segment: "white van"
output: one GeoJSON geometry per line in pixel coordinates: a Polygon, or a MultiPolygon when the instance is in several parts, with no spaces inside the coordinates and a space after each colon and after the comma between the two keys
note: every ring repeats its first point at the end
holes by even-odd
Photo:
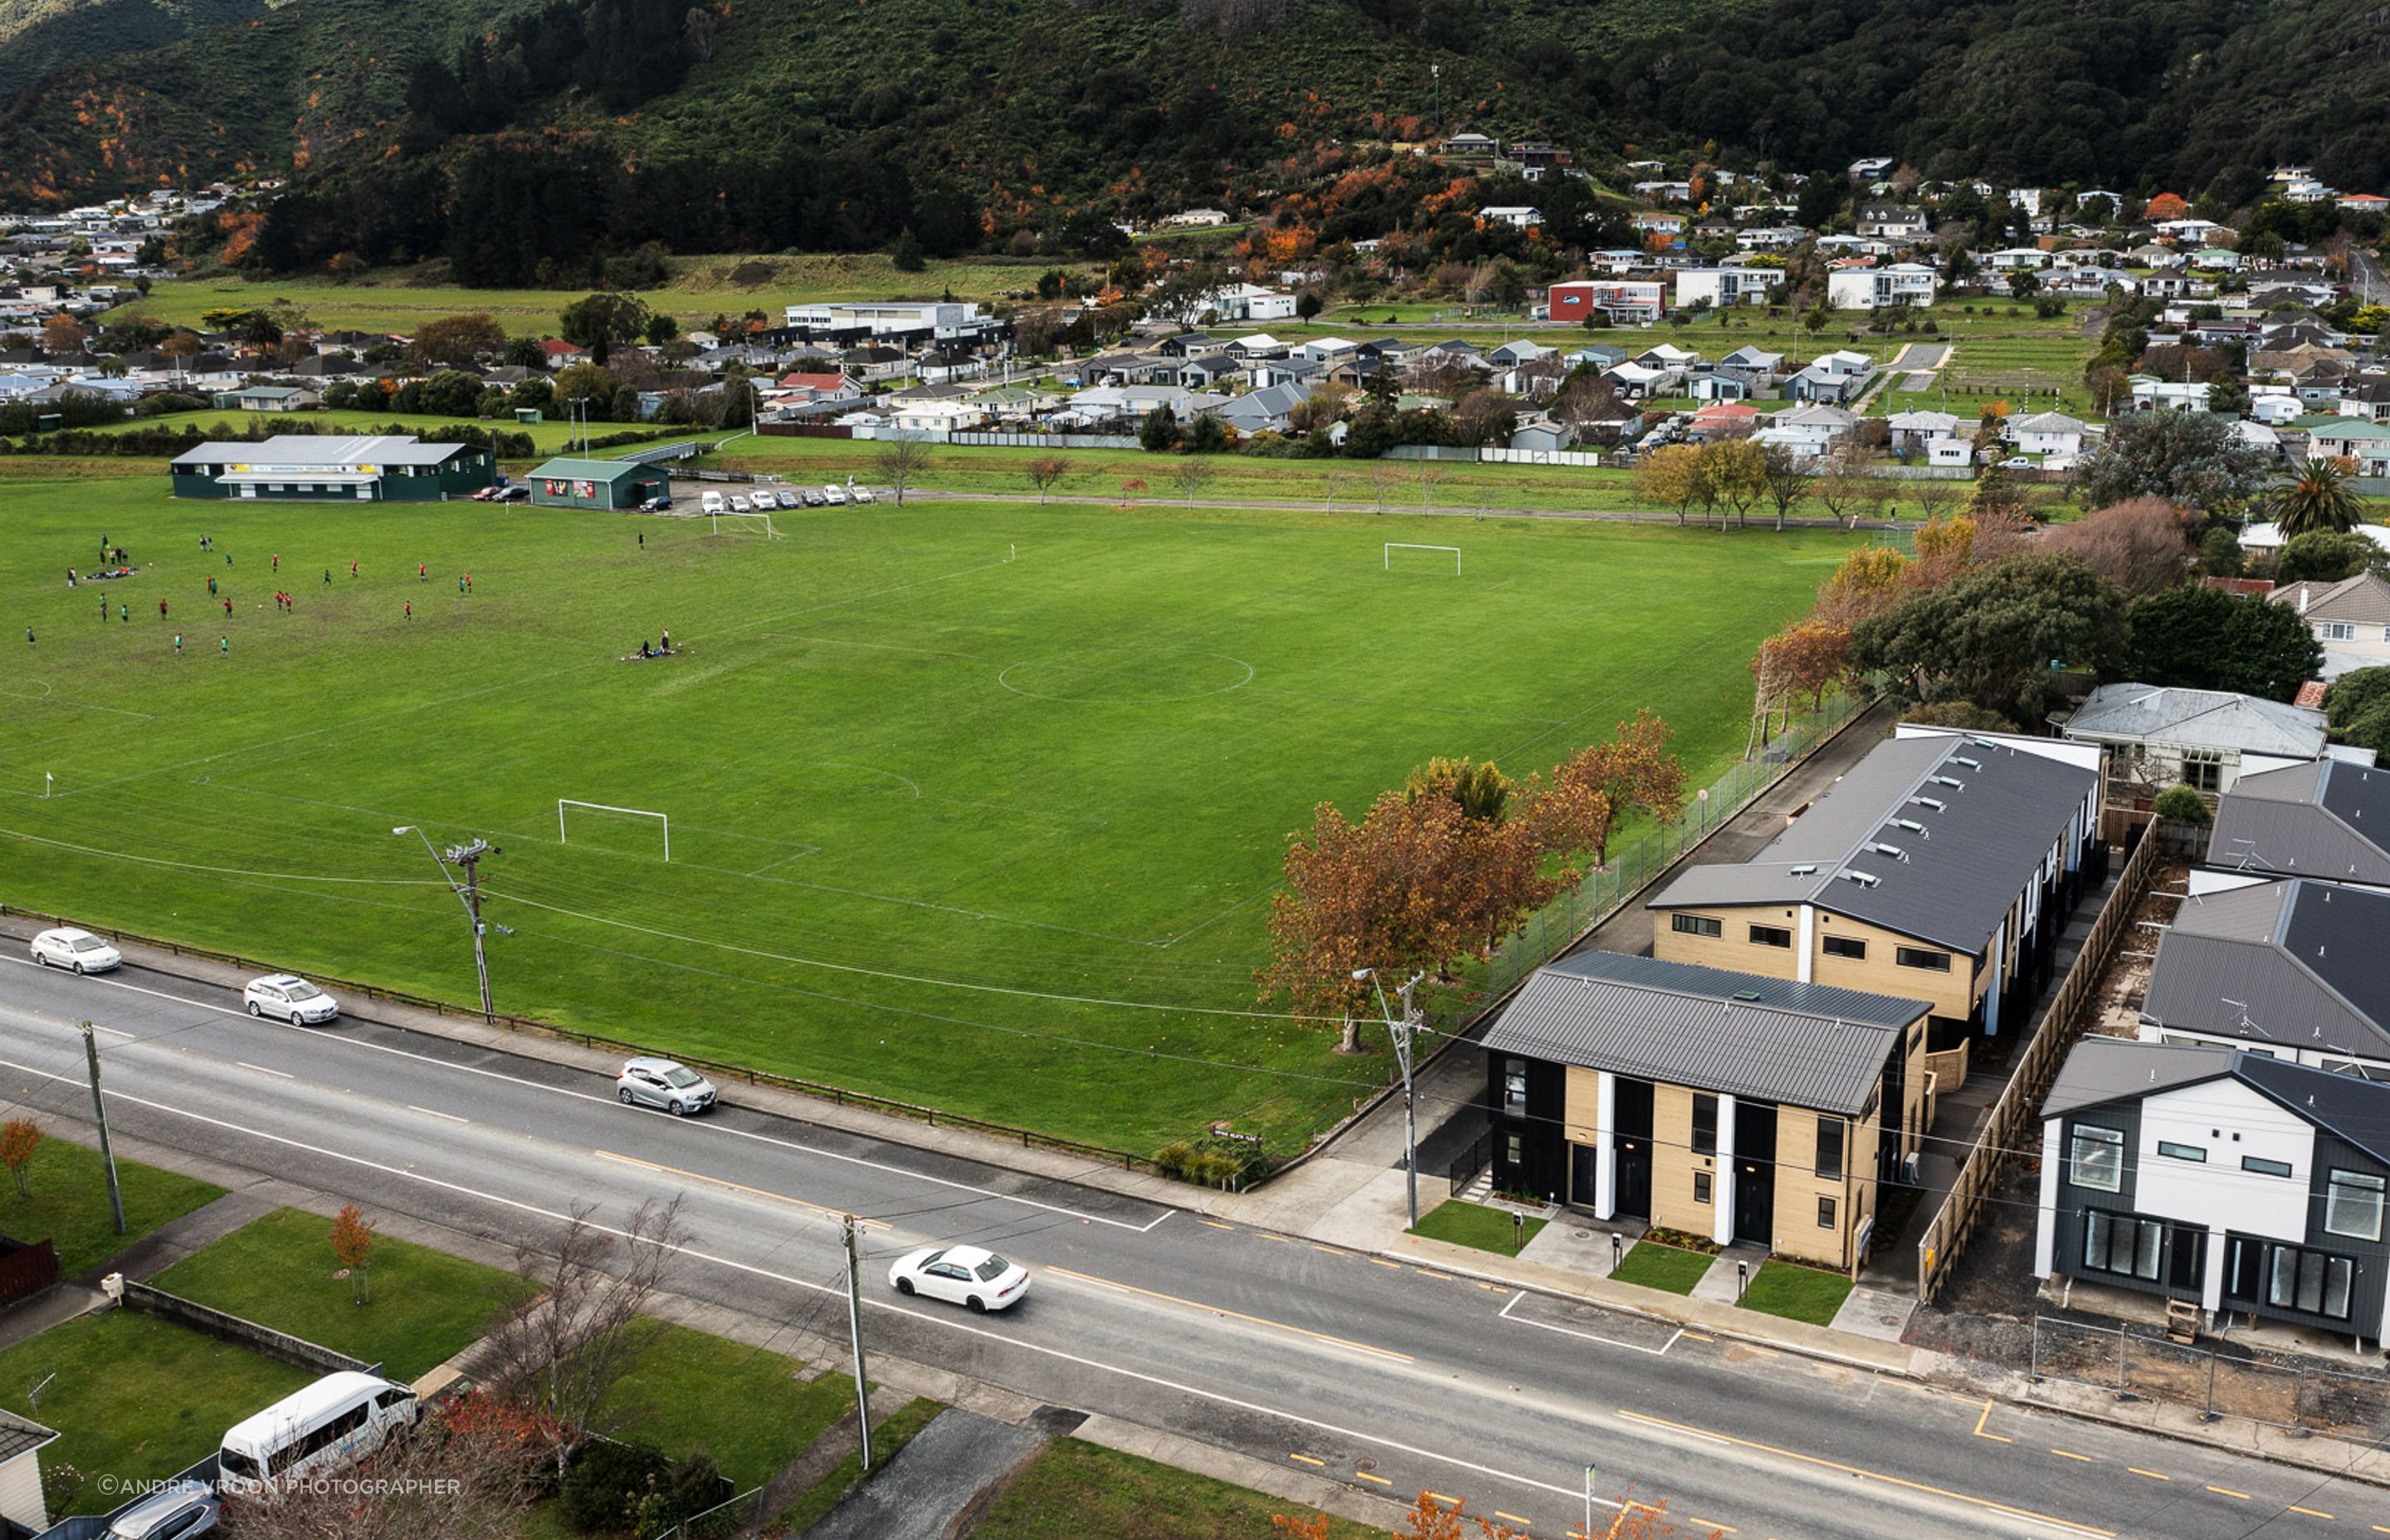
{"type": "Polygon", "coordinates": [[[336,1371],[236,1425],[223,1436],[219,1490],[248,1493],[328,1474],[373,1453],[392,1435],[412,1427],[420,1409],[414,1391],[366,1372],[336,1371]]]}
{"type": "Polygon", "coordinates": [[[702,513],[709,515],[718,515],[726,511],[724,495],[717,491],[706,491],[701,494],[700,503],[702,513]]]}

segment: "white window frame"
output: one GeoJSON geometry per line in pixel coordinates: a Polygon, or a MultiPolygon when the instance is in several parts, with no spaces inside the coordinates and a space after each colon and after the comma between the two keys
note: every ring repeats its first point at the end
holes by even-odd
{"type": "Polygon", "coordinates": [[[2381,1175],[2335,1168],[2328,1173],[2322,1227],[2327,1234],[2377,1242],[2383,1238],[2386,1199],[2390,1200],[2390,1182],[2381,1175]],[[2345,1227],[2342,1222],[2343,1201],[2370,1206],[2370,1214],[2353,1217],[2345,1227]],[[2344,1187],[2357,1189],[2345,1196],[2344,1187]]]}
{"type": "Polygon", "coordinates": [[[2068,1157],[2068,1179],[2073,1186],[2089,1190],[2115,1193],[2123,1189],[2125,1136],[2121,1131],[2092,1124],[2076,1124],[2071,1132],[2068,1157]],[[2110,1180],[2098,1180],[2093,1173],[2099,1155],[2103,1152],[2114,1161],[2110,1180]]]}

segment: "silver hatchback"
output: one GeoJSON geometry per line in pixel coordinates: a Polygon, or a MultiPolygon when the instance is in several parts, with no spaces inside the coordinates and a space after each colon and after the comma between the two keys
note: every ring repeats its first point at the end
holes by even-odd
{"type": "Polygon", "coordinates": [[[223,1504],[215,1492],[199,1482],[173,1482],[124,1511],[106,1529],[104,1540],[184,1540],[218,1530],[223,1504]]]}
{"type": "Polygon", "coordinates": [[[627,1060],[618,1076],[618,1099],[626,1105],[658,1108],[679,1117],[704,1110],[715,1103],[716,1087],[706,1078],[678,1062],[664,1059],[642,1057],[627,1060]]]}

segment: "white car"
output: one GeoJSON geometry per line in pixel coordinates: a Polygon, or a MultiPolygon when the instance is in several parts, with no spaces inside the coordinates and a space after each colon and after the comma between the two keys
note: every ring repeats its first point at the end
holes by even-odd
{"type": "Polygon", "coordinates": [[[38,933],[30,943],[31,956],[35,964],[68,968],[77,974],[109,970],[118,968],[123,960],[117,949],[89,931],[74,928],[58,928],[38,933]]]}
{"type": "Polygon", "coordinates": [[[244,990],[244,1005],[252,1017],[284,1020],[293,1026],[323,1024],[338,1017],[340,1009],[337,999],[302,978],[292,975],[274,975],[252,980],[244,990]]]}
{"type": "Polygon", "coordinates": [[[1025,1296],[1031,1280],[1026,1268],[982,1248],[968,1246],[920,1249],[900,1258],[891,1268],[890,1282],[898,1293],[909,1297],[918,1295],[963,1304],[975,1313],[1009,1309],[1025,1296]]]}
{"type": "Polygon", "coordinates": [[[715,1104],[718,1090],[704,1076],[674,1060],[642,1056],[627,1060],[617,1076],[618,1099],[626,1105],[655,1107],[678,1117],[702,1111],[715,1104]]]}
{"type": "Polygon", "coordinates": [[[835,506],[844,506],[848,501],[848,496],[844,488],[835,484],[826,484],[822,490],[829,504],[835,506]]]}
{"type": "Polygon", "coordinates": [[[872,504],[875,500],[874,494],[867,487],[857,486],[850,490],[849,495],[855,504],[872,504]]]}
{"type": "Polygon", "coordinates": [[[752,511],[749,500],[745,495],[734,494],[729,501],[729,511],[735,513],[744,513],[752,511]]]}

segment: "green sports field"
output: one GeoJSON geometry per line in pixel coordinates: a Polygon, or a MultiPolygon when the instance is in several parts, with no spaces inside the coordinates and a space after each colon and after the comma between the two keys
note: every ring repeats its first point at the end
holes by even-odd
{"type": "Polygon", "coordinates": [[[1433,754],[1490,755],[1516,773],[1546,766],[1645,705],[1665,713],[1703,780],[1741,748],[1754,642],[1804,605],[1851,537],[1447,519],[950,504],[776,514],[784,539],[710,534],[700,522],[487,507],[174,504],[156,478],[46,481],[0,481],[0,644],[19,649],[0,685],[0,891],[10,902],[328,973],[469,1000],[474,987],[466,925],[409,823],[443,842],[484,835],[504,848],[485,865],[497,1004],[611,1035],[1140,1151],[1227,1118],[1289,1149],[1385,1074],[1385,1056],[1338,1059],[1326,1032],[1248,1013],[1285,837],[1324,799],[1354,811],[1433,754]],[[67,588],[106,534],[144,566],[134,579],[67,588]],[[670,861],[654,820],[574,811],[559,841],[561,798],[668,813],[670,861]],[[1381,552],[1389,539],[1463,546],[1464,576],[1438,551],[1381,552]],[[625,660],[668,627],[681,656],[625,660]]]}

